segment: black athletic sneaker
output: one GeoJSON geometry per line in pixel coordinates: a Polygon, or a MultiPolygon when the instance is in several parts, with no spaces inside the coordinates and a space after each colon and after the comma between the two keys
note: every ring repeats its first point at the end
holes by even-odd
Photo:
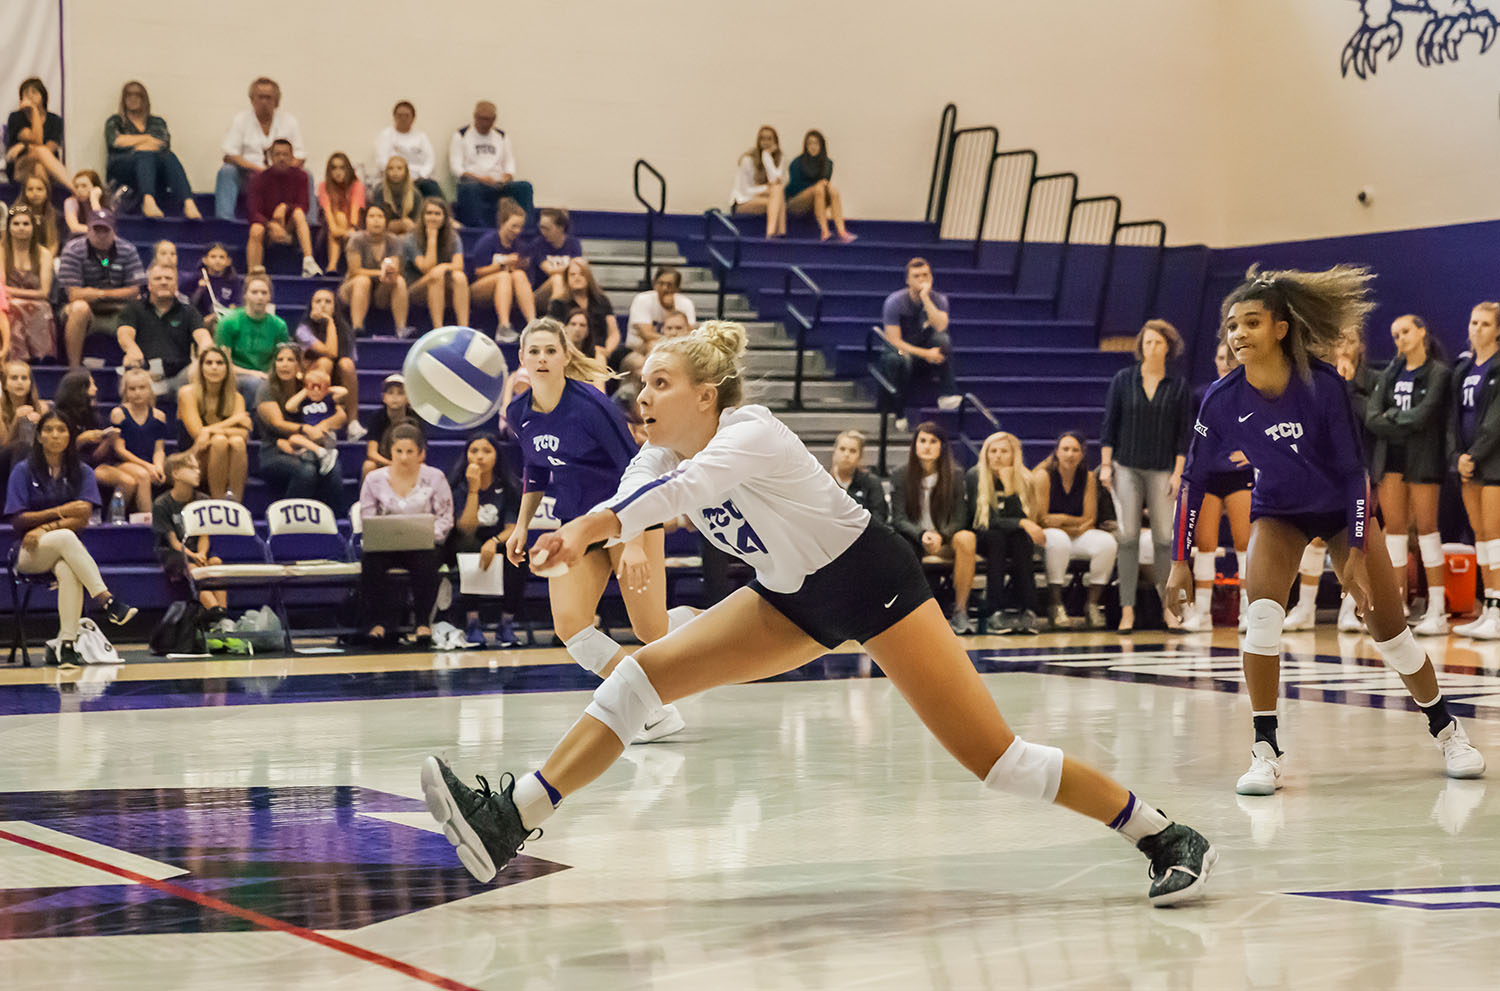
{"type": "Polygon", "coordinates": [[[82,666],[84,662],[74,643],[70,641],[62,641],[55,650],[50,642],[45,647],[44,658],[46,666],[62,666],[67,665],[82,666]]]}
{"type": "Polygon", "coordinates": [[[1150,859],[1149,874],[1152,880],[1148,896],[1152,905],[1158,907],[1172,906],[1200,897],[1209,874],[1218,859],[1218,854],[1205,837],[1189,827],[1174,822],[1160,833],[1143,838],[1136,846],[1150,859]]]}
{"type": "Polygon", "coordinates": [[[443,828],[446,837],[455,848],[461,862],[478,881],[487,882],[517,854],[527,840],[542,836],[541,829],[526,831],[512,797],[515,783],[513,775],[504,774],[500,792],[492,791],[484,777],[477,776],[481,789],[476,791],[463,784],[443,761],[430,756],[424,762],[421,775],[422,788],[428,811],[443,828]]]}
{"type": "Polygon", "coordinates": [[[119,596],[111,597],[109,602],[104,608],[105,615],[114,625],[125,625],[137,612],[136,608],[122,601],[119,596]]]}

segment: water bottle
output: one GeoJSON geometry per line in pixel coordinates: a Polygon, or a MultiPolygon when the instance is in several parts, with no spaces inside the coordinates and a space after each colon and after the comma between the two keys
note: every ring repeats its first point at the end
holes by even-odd
{"type": "Polygon", "coordinates": [[[124,524],[127,520],[124,497],[117,488],[112,497],[108,509],[108,522],[116,525],[124,524]]]}

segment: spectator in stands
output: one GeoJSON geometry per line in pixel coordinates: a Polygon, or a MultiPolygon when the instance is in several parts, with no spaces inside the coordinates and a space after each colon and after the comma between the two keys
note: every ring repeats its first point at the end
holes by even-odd
{"type": "Polygon", "coordinates": [[[302,389],[300,355],[295,345],[288,342],[276,346],[271,372],[257,394],[255,407],[260,436],[258,476],[268,484],[275,498],[307,498],[322,501],[337,513],[344,512],[343,481],[337,458],[332,458],[330,463],[306,460],[279,447],[276,442],[296,434],[320,443],[333,424],[326,422],[301,422],[298,417],[287,413],[286,402],[302,389]]]}
{"type": "Polygon", "coordinates": [[[766,235],[768,239],[785,233],[785,209],[786,205],[782,154],[776,129],[764,125],[758,131],[755,144],[740,157],[732,193],[732,214],[766,215],[766,235]]]}
{"type": "Polygon", "coordinates": [[[252,421],[241,391],[237,386],[235,369],[228,352],[219,345],[200,350],[197,361],[197,374],[177,392],[177,411],[180,422],[201,468],[206,474],[208,489],[214,499],[243,499],[248,469],[248,442],[252,421]]]}
{"type": "Polygon", "coordinates": [[[285,401],[283,411],[288,419],[301,425],[302,430],[276,440],[276,447],[284,453],[317,463],[320,472],[325,474],[333,470],[338,458],[338,431],[346,422],[346,415],[333,394],[330,376],[322,369],[314,368],[302,374],[303,387],[285,401]],[[308,427],[317,427],[316,433],[308,427]]]}
{"type": "Polygon", "coordinates": [[[920,558],[935,557],[952,564],[955,596],[955,605],[950,624],[957,635],[973,632],[975,627],[968,615],[968,603],[976,566],[976,541],[974,533],[967,528],[973,516],[967,506],[963,474],[954,462],[946,433],[936,423],[924,422],[917,427],[906,464],[892,473],[892,526],[911,543],[920,558]]]}
{"type": "Polygon", "coordinates": [[[391,568],[404,568],[409,572],[411,602],[414,609],[415,645],[421,650],[431,645],[431,621],[438,593],[439,549],[454,526],[454,500],[446,477],[436,468],[425,464],[426,442],[422,431],[411,424],[401,423],[390,430],[392,465],[374,470],[362,481],[360,500],[361,518],[366,521],[381,515],[431,514],[434,518],[434,540],[432,549],[414,551],[363,552],[361,566],[360,595],[365,607],[368,636],[372,641],[388,641],[406,612],[406,603],[392,595],[391,568]]]}
{"type": "Polygon", "coordinates": [[[161,239],[153,243],[151,260],[147,267],[149,276],[149,269],[156,265],[164,265],[173,270],[174,275],[178,267],[178,255],[175,243],[167,239],[161,239]]]}
{"type": "Polygon", "coordinates": [[[39,78],[29,77],[19,85],[19,105],[8,117],[6,127],[6,162],[12,181],[21,182],[34,175],[46,182],[49,178],[65,188],[70,185],[70,175],[63,161],[62,143],[64,136],[63,122],[60,116],[48,110],[48,90],[39,78]]]}
{"type": "Polygon", "coordinates": [[[566,323],[575,309],[585,313],[588,330],[587,343],[574,342],[576,346],[585,353],[606,361],[621,345],[621,336],[617,320],[610,300],[598,284],[588,263],[583,257],[572,257],[566,265],[562,293],[553,293],[551,280],[536,294],[537,309],[545,308],[545,314],[566,323]]]}
{"type": "Polygon", "coordinates": [[[113,441],[114,459],[121,469],[133,475],[136,481],[137,508],[143,513],[152,511],[152,487],[169,481],[165,469],[165,442],[170,433],[165,414],[156,407],[152,378],[143,368],[131,368],[121,376],[120,385],[123,401],[110,412],[109,423],[118,431],[113,441]]]}
{"type": "Polygon", "coordinates": [[[339,299],[348,306],[355,336],[364,335],[364,323],[371,305],[391,311],[397,336],[404,338],[410,334],[408,288],[402,274],[414,251],[410,241],[388,232],[386,210],[380,203],[372,203],[366,208],[366,229],[351,235],[346,254],[347,275],[339,290],[339,299]]]}
{"type": "Polygon", "coordinates": [[[264,270],[262,262],[267,238],[275,244],[291,244],[294,233],[303,255],[302,274],[305,278],[321,275],[322,271],[313,257],[312,237],[308,217],[310,176],[293,163],[292,144],[284,139],[276,139],[270,147],[270,167],[254,175],[250,182],[248,210],[250,225],[246,249],[247,267],[251,273],[264,270]]]}
{"type": "Polygon", "coordinates": [[[786,212],[794,214],[813,213],[820,230],[820,240],[827,241],[830,237],[829,223],[830,215],[840,241],[847,243],[855,240],[855,236],[849,233],[845,224],[841,194],[831,182],[833,163],[828,156],[825,139],[819,130],[809,130],[805,136],[802,153],[789,163],[786,172],[784,195],[786,203],[786,212]]]}
{"type": "Polygon", "coordinates": [[[1168,373],[1167,365],[1182,352],[1182,340],[1174,327],[1162,319],[1148,320],[1136,337],[1136,363],[1116,373],[1108,389],[1101,441],[1100,483],[1114,495],[1119,525],[1119,592],[1121,609],[1120,632],[1132,632],[1140,569],[1139,548],[1143,505],[1149,512],[1153,543],[1153,576],[1162,599],[1167,626],[1175,626],[1177,619],[1166,610],[1164,590],[1171,559],[1171,532],[1175,499],[1185,462],[1192,416],[1190,387],[1185,377],[1168,373]]]}
{"type": "Polygon", "coordinates": [[[361,481],[374,469],[391,465],[389,431],[398,423],[411,422],[421,429],[421,422],[411,410],[404,384],[404,377],[398,373],[387,375],[383,383],[382,406],[372,417],[366,429],[367,449],[361,475],[361,481]]]}
{"type": "Polygon", "coordinates": [[[9,299],[5,289],[3,278],[0,278],[0,356],[9,355],[11,346],[11,331],[9,313],[9,299]]]}
{"type": "Polygon", "coordinates": [[[884,352],[881,357],[881,370],[898,391],[898,395],[888,400],[897,419],[897,431],[906,429],[905,411],[910,383],[915,375],[933,375],[939,380],[938,407],[944,410],[955,410],[961,401],[951,360],[949,304],[945,296],[933,289],[933,273],[927,261],[917,256],[906,264],[906,289],[891,293],[883,303],[882,319],[886,339],[895,350],[884,352]]]}
{"type": "Polygon", "coordinates": [[[51,199],[50,185],[44,177],[29,176],[22,183],[22,193],[11,209],[15,210],[23,206],[27,207],[32,217],[35,231],[34,235],[40,245],[47,249],[56,257],[62,242],[59,231],[57,212],[51,199]]]}
{"type": "MultiPolygon", "coordinates": [[[[39,396],[29,363],[12,359],[3,364],[3,390],[0,394],[0,442],[8,449],[19,446],[23,456],[33,442],[35,424],[50,405],[39,396]]],[[[5,466],[8,471],[10,463],[8,459],[5,466]]]]}
{"type": "Polygon", "coordinates": [[[569,308],[563,321],[565,333],[570,343],[584,353],[598,355],[592,343],[587,312],[582,308],[575,305],[569,308]]]}
{"type": "Polygon", "coordinates": [[[118,112],[106,121],[107,177],[119,185],[132,187],[141,197],[141,211],[147,217],[162,218],[168,210],[191,220],[201,219],[201,214],[192,197],[191,186],[179,159],[171,149],[171,136],[164,118],[151,115],[149,94],[143,84],[133,80],[123,85],[118,112]]]}
{"type": "Polygon", "coordinates": [[[1086,624],[1091,628],[1103,627],[1105,620],[1101,597],[1109,582],[1117,553],[1116,537],[1097,526],[1110,500],[1107,493],[1101,493],[1095,473],[1084,466],[1085,440],[1081,434],[1070,431],[1059,436],[1054,452],[1033,471],[1032,478],[1043,531],[1045,567],[1049,594],[1048,617],[1054,629],[1072,625],[1062,601],[1062,586],[1071,559],[1090,561],[1086,576],[1087,594],[1086,624]]]}
{"type": "Polygon", "coordinates": [[[64,223],[67,233],[65,240],[86,234],[88,229],[88,222],[94,210],[102,209],[104,192],[100,178],[94,170],[86,169],[76,173],[71,181],[73,194],[66,199],[63,206],[64,223]]]}
{"type": "Polygon", "coordinates": [[[235,379],[242,396],[246,397],[246,409],[254,409],[256,397],[270,370],[272,357],[277,347],[290,341],[287,325],[281,317],[269,311],[273,286],[269,276],[261,273],[251,275],[244,280],[244,305],[232,310],[217,322],[214,332],[214,343],[226,351],[235,364],[235,379]]]}
{"type": "Polygon", "coordinates": [[[443,196],[441,188],[432,177],[435,167],[435,152],[426,132],[412,130],[416,115],[414,104],[402,99],[393,107],[393,124],[380,132],[375,141],[375,163],[382,169],[395,156],[401,157],[406,164],[421,196],[443,196]]]}
{"type": "MultiPolygon", "coordinates": [[[[152,506],[152,527],[154,552],[170,583],[180,594],[188,588],[187,572],[189,568],[223,563],[209,553],[209,539],[205,534],[194,538],[192,548],[188,547],[182,513],[188,504],[200,499],[201,470],[195,455],[190,451],[177,453],[166,459],[165,468],[170,480],[170,488],[156,499],[152,506]]],[[[199,602],[208,613],[202,618],[205,626],[223,618],[227,607],[227,591],[204,591],[199,592],[199,602]]]]}
{"type": "MultiPolygon", "coordinates": [[[[525,567],[510,564],[503,550],[516,522],[519,503],[519,488],[514,479],[508,477],[500,458],[500,437],[490,432],[470,437],[463,456],[455,463],[448,477],[454,508],[454,527],[448,541],[448,560],[456,566],[456,555],[460,553],[479,553],[482,568],[503,567],[502,617],[497,640],[500,647],[514,646],[513,620],[523,607],[527,574],[525,567]]],[[[479,597],[462,594],[455,597],[454,608],[466,628],[468,642],[481,648],[489,645],[481,619],[479,597]]]]}
{"type": "Polygon", "coordinates": [[[56,576],[59,623],[58,649],[48,648],[48,664],[83,664],[75,646],[85,590],[113,624],[124,625],[137,611],[109,592],[96,564],[76,534],[89,525],[93,511],[101,504],[95,474],[78,458],[71,426],[56,410],[42,414],[29,456],[12,469],[8,482],[5,512],[20,543],[16,559],[16,571],[26,574],[51,572],[56,576]]]}
{"type": "Polygon", "coordinates": [[[65,342],[70,368],[81,364],[85,338],[89,334],[114,334],[125,306],[139,297],[146,274],[133,244],[116,238],[114,213],[102,209],[92,215],[88,235],[68,243],[59,254],[58,282],[68,295],[60,316],[65,325],[65,342]]]}
{"type": "Polygon", "coordinates": [[[364,437],[365,430],[357,421],[358,399],[358,378],[354,360],[354,341],[352,328],[337,310],[334,291],[320,288],[314,293],[307,313],[297,327],[295,338],[301,350],[304,373],[317,368],[334,378],[344,391],[341,399],[351,440],[358,441],[364,437]]]}
{"type": "Polygon", "coordinates": [[[457,181],[457,217],[464,226],[483,227],[495,213],[501,198],[511,198],[521,206],[523,223],[533,209],[533,192],[531,183],[515,179],[516,164],[511,144],[504,132],[494,127],[496,116],[495,104],[480,100],[473,110],[473,124],[459,129],[450,140],[450,169],[457,181]]]}
{"type": "Polygon", "coordinates": [[[27,361],[54,356],[56,348],[56,326],[50,301],[54,274],[52,253],[35,238],[34,216],[29,207],[21,203],[11,211],[6,220],[5,238],[0,239],[0,279],[5,282],[8,301],[6,310],[10,325],[10,347],[0,358],[27,361]]]}
{"type": "Polygon", "coordinates": [[[164,264],[154,264],[148,272],[146,300],[132,300],[121,314],[115,337],[124,354],[123,367],[145,369],[149,381],[159,383],[162,391],[174,394],[188,379],[194,347],[201,349],[213,346],[213,337],[199,312],[191,304],[183,303],[177,292],[177,270],[164,264]]]}
{"type": "Polygon", "coordinates": [[[857,430],[845,430],[837,435],[829,469],[836,482],[857,502],[883,523],[890,523],[890,512],[884,488],[880,480],[871,472],[862,467],[865,445],[865,435],[857,430]]]}
{"type": "Polygon", "coordinates": [[[651,290],[642,291],[633,298],[628,317],[629,327],[625,347],[643,355],[649,351],[656,341],[668,313],[675,310],[686,316],[690,324],[697,324],[694,302],[681,291],[682,273],[670,266],[662,266],[655,271],[651,290]]]}
{"type": "Polygon", "coordinates": [[[334,152],[327,161],[324,181],[318,185],[318,203],[324,223],[324,233],[327,243],[327,272],[336,273],[346,240],[360,226],[366,200],[365,190],[348,157],[342,152],[334,152]]]}
{"type": "Polygon", "coordinates": [[[241,194],[251,177],[269,167],[269,147],[275,140],[287,140],[292,146],[292,165],[300,169],[306,160],[300,123],[290,114],[280,110],[281,93],[278,83],[266,77],[259,77],[249,87],[250,108],[236,115],[222,143],[223,163],[216,177],[215,196],[215,214],[219,219],[232,220],[241,194]]]}
{"type": "Polygon", "coordinates": [[[386,219],[386,228],[392,235],[403,236],[413,231],[419,223],[423,196],[410,174],[407,162],[400,156],[393,156],[387,161],[382,174],[382,181],[368,202],[383,206],[386,219]]]}
{"type": "Polygon", "coordinates": [[[570,219],[566,209],[544,208],[539,212],[538,237],[530,244],[528,276],[539,300],[545,288],[549,298],[565,294],[565,276],[569,263],[583,254],[580,241],[569,233],[570,219]]]}
{"type": "Polygon", "coordinates": [[[528,324],[536,318],[537,307],[526,271],[526,248],[521,239],[526,213],[516,201],[507,197],[500,200],[496,213],[496,229],[478,238],[471,261],[472,272],[471,295],[476,302],[493,302],[498,321],[496,339],[504,344],[516,341],[520,335],[513,328],[511,317],[514,308],[520,309],[524,323],[528,324]]]}
{"type": "Polygon", "coordinates": [[[986,616],[981,628],[984,633],[1035,633],[1037,620],[1034,563],[1036,549],[1044,544],[1043,530],[1035,521],[1037,504],[1030,473],[1024,463],[1020,441],[1012,434],[998,431],[985,439],[977,463],[966,475],[966,494],[973,513],[973,529],[987,566],[986,616]],[[1006,576],[1010,578],[1007,596],[1006,576]]]}
{"type": "MultiPolygon", "coordinates": [[[[73,431],[75,447],[80,458],[92,468],[99,484],[109,487],[119,493],[127,507],[138,497],[142,482],[140,474],[119,464],[115,451],[115,441],[121,433],[115,426],[101,427],[94,405],[97,395],[97,388],[88,369],[78,368],[63,375],[53,400],[53,408],[67,419],[73,431]]],[[[149,492],[149,477],[144,482],[149,492]]],[[[149,509],[149,495],[144,501],[149,509]]]]}
{"type": "Polygon", "coordinates": [[[454,227],[447,201],[440,197],[429,197],[423,201],[421,223],[412,236],[412,250],[408,256],[403,274],[407,283],[409,299],[415,303],[426,302],[433,327],[445,326],[444,315],[450,298],[457,325],[468,326],[470,315],[470,287],[464,268],[463,242],[454,227]]]}
{"type": "Polygon", "coordinates": [[[201,257],[196,270],[183,272],[179,279],[179,291],[189,295],[189,301],[204,317],[206,325],[211,331],[219,319],[231,309],[243,303],[243,282],[233,267],[228,247],[216,241],[210,245],[201,257]]]}

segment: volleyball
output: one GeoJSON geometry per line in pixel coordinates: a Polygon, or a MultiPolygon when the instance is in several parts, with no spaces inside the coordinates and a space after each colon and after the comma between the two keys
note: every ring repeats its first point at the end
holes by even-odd
{"type": "Polygon", "coordinates": [[[489,337],[463,325],[436,328],[418,339],[407,354],[403,368],[406,389],[411,407],[427,424],[448,429],[465,430],[477,427],[495,416],[501,403],[507,365],[502,349],[489,337]]]}

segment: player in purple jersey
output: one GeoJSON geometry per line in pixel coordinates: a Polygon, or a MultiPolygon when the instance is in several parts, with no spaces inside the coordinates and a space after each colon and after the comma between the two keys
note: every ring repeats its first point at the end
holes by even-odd
{"type": "Polygon", "coordinates": [[[1397,673],[1425,715],[1451,778],[1482,776],[1486,762],[1448,711],[1432,665],[1410,631],[1381,529],[1373,516],[1360,434],[1343,379],[1318,356],[1329,354],[1340,340],[1357,334],[1370,308],[1368,269],[1340,266],[1320,273],[1250,271],[1246,280],[1224,300],[1222,334],[1242,366],[1209,388],[1196,423],[1177,506],[1174,563],[1167,593],[1174,605],[1190,589],[1193,575],[1186,559],[1193,545],[1200,502],[1208,476],[1230,450],[1242,450],[1257,472],[1252,495],[1252,530],[1247,565],[1249,604],[1242,659],[1255,723],[1251,766],[1235,785],[1239,795],[1272,795],[1281,785],[1283,757],[1276,740],[1280,650],[1286,598],[1304,548],[1314,538],[1326,539],[1338,573],[1386,664],[1397,673]]]}
{"type": "MultiPolygon", "coordinates": [[[[516,525],[505,547],[507,558],[517,567],[525,557],[528,538],[544,497],[552,499],[545,522],[554,528],[582,515],[615,494],[627,466],[638,451],[621,411],[592,382],[609,377],[607,366],[571,345],[560,322],[543,316],[529,324],[520,340],[520,358],[532,386],[511,403],[505,418],[519,440],[523,461],[523,491],[516,525]]],[[[672,623],[685,621],[691,614],[667,611],[663,532],[658,527],[628,542],[592,549],[578,566],[548,582],[554,631],[578,664],[605,678],[626,652],[593,622],[611,573],[615,572],[634,634],[645,644],[664,636],[672,623]]],[[[648,742],[682,730],[684,722],[673,706],[654,710],[639,742],[648,742]]]]}
{"type": "Polygon", "coordinates": [[[1500,304],[1484,301],[1473,308],[1469,325],[1470,354],[1457,361],[1451,380],[1452,406],[1449,421],[1449,449],[1456,453],[1456,467],[1460,477],[1462,499],[1475,536],[1476,558],[1483,578],[1484,602],[1479,618],[1452,631],[1460,635],[1484,639],[1500,639],[1500,401],[1496,401],[1500,383],[1500,362],[1494,359],[1500,348],[1500,304]]]}

